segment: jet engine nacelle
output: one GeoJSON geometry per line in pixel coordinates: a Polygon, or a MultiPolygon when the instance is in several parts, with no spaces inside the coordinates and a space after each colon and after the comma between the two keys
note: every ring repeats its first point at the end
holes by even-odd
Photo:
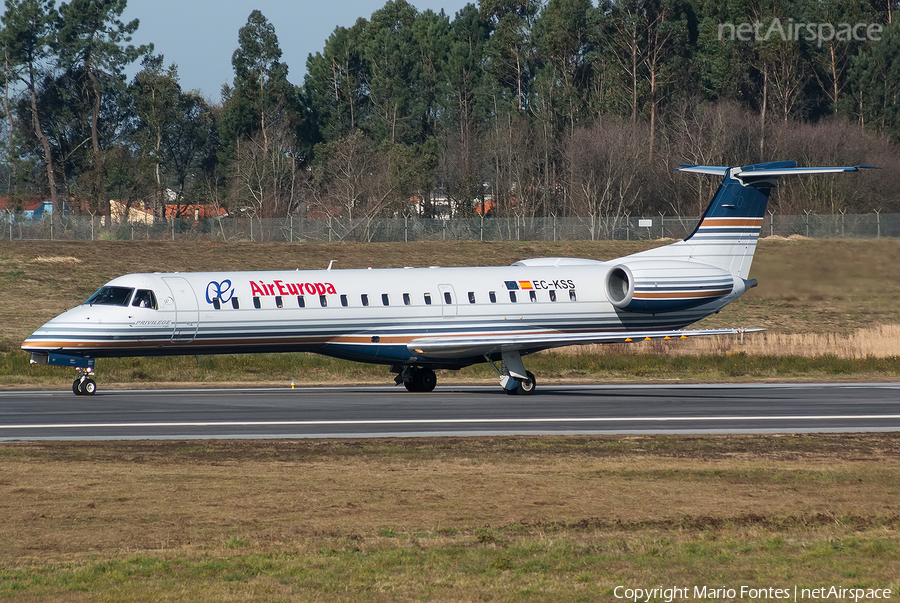
{"type": "Polygon", "coordinates": [[[652,313],[681,311],[718,300],[735,292],[739,295],[754,284],[719,268],[703,264],[679,261],[657,260],[647,260],[617,264],[607,273],[605,287],[610,302],[618,309],[631,312],[652,313]]]}

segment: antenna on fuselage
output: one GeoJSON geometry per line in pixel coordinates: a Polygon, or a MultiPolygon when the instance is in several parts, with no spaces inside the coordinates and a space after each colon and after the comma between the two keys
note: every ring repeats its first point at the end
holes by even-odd
{"type": "Polygon", "coordinates": [[[332,267],[335,262],[335,260],[331,260],[326,270],[329,271],[330,271],[332,267]]]}

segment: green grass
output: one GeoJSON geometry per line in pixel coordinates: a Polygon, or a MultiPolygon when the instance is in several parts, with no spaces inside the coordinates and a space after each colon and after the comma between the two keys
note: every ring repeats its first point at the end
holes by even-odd
{"type": "MultiPolygon", "coordinates": [[[[894,380],[900,377],[900,357],[845,359],[828,356],[819,357],[724,355],[678,356],[643,354],[604,355],[547,353],[526,357],[528,368],[538,375],[539,383],[662,380],[706,380],[725,381],[755,379],[839,379],[894,380]]],[[[386,366],[361,364],[312,354],[289,353],[277,354],[99,359],[95,368],[101,383],[128,386],[171,383],[215,384],[220,383],[298,384],[355,383],[391,384],[392,377],[386,366]]],[[[74,372],[59,368],[29,365],[28,355],[20,352],[0,353],[0,383],[62,387],[74,379],[74,372]]],[[[481,382],[494,383],[496,374],[486,365],[477,365],[458,371],[440,371],[439,383],[481,382]]]]}
{"type": "Polygon", "coordinates": [[[687,587],[693,596],[694,587],[759,588],[819,588],[823,584],[838,584],[845,588],[889,588],[896,597],[900,583],[896,578],[898,547],[895,524],[888,535],[879,529],[860,533],[848,528],[829,529],[826,534],[798,534],[785,525],[786,537],[771,529],[754,527],[721,527],[667,532],[639,527],[613,533],[590,527],[549,526],[522,530],[499,529],[488,539],[480,529],[451,538],[432,532],[365,538],[316,538],[278,552],[257,551],[238,555],[226,549],[177,558],[153,554],[93,562],[48,564],[0,570],[0,596],[12,600],[77,600],[82,593],[92,600],[284,601],[297,599],[326,601],[399,600],[585,601],[613,600],[616,585],[632,588],[687,587]]]}

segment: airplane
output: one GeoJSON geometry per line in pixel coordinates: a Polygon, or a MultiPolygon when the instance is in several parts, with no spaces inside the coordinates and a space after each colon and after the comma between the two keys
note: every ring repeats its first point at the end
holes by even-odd
{"type": "Polygon", "coordinates": [[[738,333],[741,329],[683,329],[731,303],[758,283],[748,275],[771,191],[781,176],[851,172],[872,166],[798,168],[794,160],[735,167],[682,164],[679,171],[720,176],[722,182],[692,234],[682,241],[607,261],[559,257],[524,259],[509,266],[366,269],[307,270],[127,274],[108,282],[82,304],[41,325],[22,345],[34,364],[74,367],[78,374],[71,388],[76,395],[93,395],[97,388],[94,371],[96,358],[277,352],[311,352],[349,360],[387,365],[409,392],[430,392],[437,384],[435,369],[457,370],[476,363],[490,363],[507,394],[534,394],[536,377],[524,367],[522,357],[542,350],[578,344],[619,343],[738,333]]]}

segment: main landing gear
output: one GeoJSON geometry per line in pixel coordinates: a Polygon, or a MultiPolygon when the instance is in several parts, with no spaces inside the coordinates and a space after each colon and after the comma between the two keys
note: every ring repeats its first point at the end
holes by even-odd
{"type": "MultiPolygon", "coordinates": [[[[500,377],[500,386],[510,395],[532,395],[536,389],[536,379],[532,372],[525,370],[520,353],[515,351],[501,353],[500,369],[488,354],[483,357],[500,377]]],[[[434,370],[426,367],[420,367],[408,365],[395,365],[391,367],[391,371],[397,373],[395,384],[403,384],[409,392],[432,392],[436,385],[436,376],[434,370]]]]}
{"type": "Polygon", "coordinates": [[[493,360],[486,354],[485,358],[500,378],[501,387],[505,390],[508,395],[530,395],[534,393],[536,389],[536,379],[532,372],[525,370],[519,351],[512,351],[510,352],[502,352],[501,357],[501,367],[498,369],[493,360]]]}
{"type": "Polygon", "coordinates": [[[435,373],[432,369],[423,367],[418,367],[406,365],[402,367],[392,367],[393,372],[399,372],[394,382],[397,384],[403,383],[407,390],[411,392],[430,392],[434,390],[437,381],[435,373]]]}
{"type": "Polygon", "coordinates": [[[78,368],[78,376],[73,383],[72,389],[75,395],[92,395],[96,392],[97,386],[95,380],[91,377],[92,371],[89,369],[84,369],[78,368]]]}

